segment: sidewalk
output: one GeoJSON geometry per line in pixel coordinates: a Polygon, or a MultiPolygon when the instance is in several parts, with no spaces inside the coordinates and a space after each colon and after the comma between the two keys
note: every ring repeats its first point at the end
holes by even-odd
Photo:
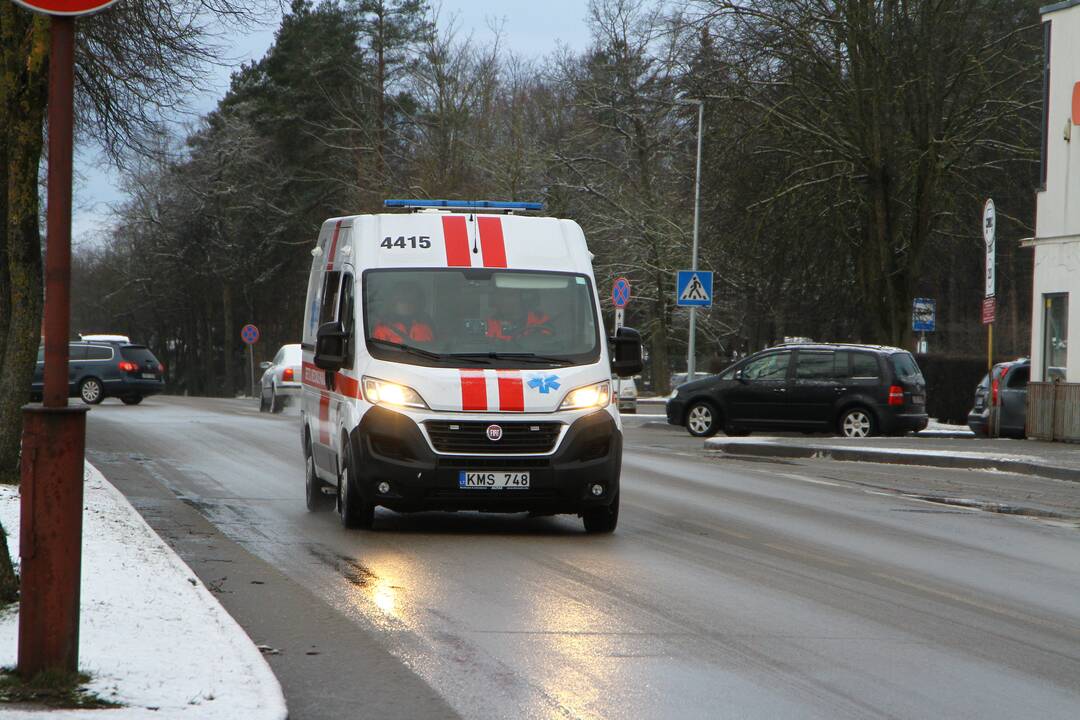
{"type": "Polygon", "coordinates": [[[1080,483],[1080,444],[1056,443],[1028,440],[912,436],[859,439],[832,437],[759,435],[742,438],[719,436],[706,441],[705,449],[728,454],[794,458],[823,458],[842,461],[855,461],[986,470],[1018,473],[1080,483]]]}
{"type": "MultiPolygon", "coordinates": [[[[127,719],[284,720],[287,713],[280,685],[256,646],[182,560],[155,534],[123,496],[88,462],[86,466],[81,597],[80,669],[93,677],[85,689],[101,698],[121,704],[120,709],[31,711],[0,704],[1,717],[28,720],[41,717],[127,719]]],[[[18,559],[19,489],[2,485],[0,489],[0,519],[7,531],[11,557],[18,559]]],[[[0,618],[0,665],[12,667],[17,663],[17,604],[0,618]]]]}

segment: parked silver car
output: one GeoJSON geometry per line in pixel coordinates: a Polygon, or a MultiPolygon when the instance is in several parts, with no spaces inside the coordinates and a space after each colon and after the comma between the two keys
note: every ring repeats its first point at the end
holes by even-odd
{"type": "Polygon", "coordinates": [[[995,364],[990,375],[985,376],[975,390],[975,404],[968,417],[968,426],[978,436],[988,436],[991,417],[991,406],[996,404],[1000,419],[998,425],[998,432],[1001,436],[1024,438],[1026,434],[1026,407],[1027,389],[1030,373],[1030,362],[1027,358],[1014,361],[995,364]]]}
{"type": "Polygon", "coordinates": [[[612,376],[612,387],[617,393],[619,412],[633,414],[637,412],[637,407],[638,393],[636,383],[634,378],[619,378],[616,376],[612,376]]]}
{"type": "Polygon", "coordinates": [[[281,347],[272,361],[260,363],[260,368],[264,370],[261,382],[260,412],[280,413],[287,403],[299,398],[301,393],[302,363],[302,350],[300,344],[289,344],[281,347]]]}

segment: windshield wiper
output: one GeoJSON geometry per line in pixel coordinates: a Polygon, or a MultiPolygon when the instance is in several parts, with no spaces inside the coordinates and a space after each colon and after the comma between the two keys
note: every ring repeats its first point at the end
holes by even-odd
{"type": "Polygon", "coordinates": [[[449,356],[455,358],[480,359],[490,359],[497,360],[501,359],[514,360],[520,360],[525,362],[540,363],[549,363],[563,366],[570,365],[572,361],[562,358],[553,356],[541,355],[529,352],[523,353],[502,352],[490,351],[491,352],[471,353],[453,353],[449,356]]]}
{"type": "Polygon", "coordinates": [[[376,344],[397,349],[417,356],[439,361],[446,360],[449,356],[443,354],[430,351],[410,345],[377,338],[368,337],[366,339],[368,344],[376,344]]]}

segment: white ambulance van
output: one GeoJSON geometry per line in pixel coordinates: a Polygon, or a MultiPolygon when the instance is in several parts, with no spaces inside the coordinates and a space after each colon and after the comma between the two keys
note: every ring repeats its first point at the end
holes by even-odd
{"type": "Polygon", "coordinates": [[[614,338],[606,338],[588,249],[581,229],[574,221],[524,215],[540,204],[426,200],[385,202],[400,212],[337,218],[325,221],[313,252],[303,331],[302,443],[306,461],[307,504],[312,511],[336,505],[344,527],[371,527],[377,505],[396,511],[461,510],[580,515],[588,532],[612,532],[618,519],[622,432],[610,376],[630,376],[642,370],[639,333],[622,327],[614,338]]]}

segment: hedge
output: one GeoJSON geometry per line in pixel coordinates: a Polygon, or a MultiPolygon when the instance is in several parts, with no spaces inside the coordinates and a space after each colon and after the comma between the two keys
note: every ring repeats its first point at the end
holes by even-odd
{"type": "Polygon", "coordinates": [[[927,411],[930,417],[944,423],[957,424],[966,424],[967,416],[973,406],[975,389],[986,373],[987,364],[986,357],[919,355],[917,361],[927,382],[927,411]]]}

